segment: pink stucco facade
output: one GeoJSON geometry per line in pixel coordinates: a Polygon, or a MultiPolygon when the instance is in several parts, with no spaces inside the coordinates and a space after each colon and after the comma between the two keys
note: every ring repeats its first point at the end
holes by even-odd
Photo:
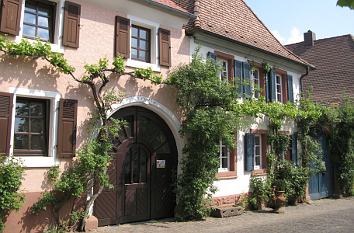
{"type": "MultiPolygon", "coordinates": [[[[68,76],[59,74],[45,61],[13,58],[1,54],[0,71],[0,92],[8,92],[12,89],[20,88],[32,90],[38,90],[58,93],[61,98],[78,99],[78,113],[77,148],[88,138],[86,121],[89,117],[93,106],[91,95],[86,88],[80,86],[68,76]]],[[[80,45],[78,49],[64,48],[64,55],[72,65],[76,67],[75,76],[80,77],[83,73],[83,68],[85,64],[97,62],[99,58],[105,57],[112,61],[114,45],[115,15],[129,17],[125,11],[118,8],[104,7],[97,5],[92,1],[73,1],[81,4],[80,45]]],[[[39,216],[45,222],[40,224],[27,213],[28,209],[39,197],[41,192],[49,188],[44,178],[48,167],[34,167],[25,169],[25,175],[21,189],[26,197],[25,203],[18,212],[11,213],[6,224],[5,233],[16,232],[38,232],[49,222],[44,215],[39,216]],[[33,224],[38,226],[32,228],[33,224]]],[[[116,91],[124,93],[124,98],[135,96],[142,96],[156,101],[168,109],[179,118],[175,101],[175,90],[165,85],[154,85],[147,81],[139,80],[126,76],[113,79],[108,89],[112,88],[116,91]]],[[[162,28],[170,30],[171,35],[172,68],[160,67],[160,73],[166,78],[172,69],[182,63],[188,63],[190,58],[190,43],[181,26],[188,18],[173,16],[145,5],[140,5],[141,10],[148,14],[154,15],[161,14],[160,18],[170,17],[169,21],[179,20],[175,26],[171,24],[165,25],[163,21],[159,22],[153,21],[162,28]]],[[[57,160],[63,170],[68,160],[57,160]]],[[[147,16],[134,15],[138,17],[147,16]]]]}

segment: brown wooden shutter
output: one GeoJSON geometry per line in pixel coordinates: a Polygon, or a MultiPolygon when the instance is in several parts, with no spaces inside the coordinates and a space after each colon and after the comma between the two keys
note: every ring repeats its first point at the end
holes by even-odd
{"type": "Polygon", "coordinates": [[[159,31],[159,57],[160,65],[162,66],[166,66],[170,67],[171,65],[171,48],[170,35],[170,31],[163,29],[160,28],[159,31]]]}
{"type": "Polygon", "coordinates": [[[0,30],[1,32],[16,36],[19,35],[20,21],[21,17],[22,5],[22,0],[4,0],[0,1],[2,3],[1,6],[0,15],[1,13],[0,30]]]}
{"type": "Polygon", "coordinates": [[[115,43],[114,48],[115,46],[114,52],[114,56],[121,56],[126,59],[130,58],[130,20],[119,16],[116,16],[115,29],[115,43]]]}
{"type": "Polygon", "coordinates": [[[71,2],[67,1],[65,2],[64,13],[64,19],[63,40],[63,45],[68,47],[77,48],[79,47],[80,27],[80,25],[81,5],[71,2]]]}
{"type": "Polygon", "coordinates": [[[70,158],[74,157],[76,148],[76,140],[77,118],[77,111],[78,101],[69,99],[61,99],[60,102],[59,114],[58,135],[58,158],[70,158]]]}
{"type": "Polygon", "coordinates": [[[266,155],[267,157],[268,143],[268,139],[267,134],[261,134],[262,151],[262,168],[265,169],[267,168],[267,160],[266,155]]]}
{"type": "Polygon", "coordinates": [[[287,103],[288,101],[288,80],[287,75],[282,75],[282,97],[283,103],[287,103]]]}
{"type": "Polygon", "coordinates": [[[0,154],[9,154],[10,148],[11,127],[12,109],[13,98],[13,94],[7,93],[1,93],[0,91],[0,154]]]}

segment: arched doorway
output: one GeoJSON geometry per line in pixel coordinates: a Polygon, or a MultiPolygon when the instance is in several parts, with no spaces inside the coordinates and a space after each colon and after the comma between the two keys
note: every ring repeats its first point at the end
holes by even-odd
{"type": "Polygon", "coordinates": [[[142,107],[130,107],[120,110],[111,116],[112,118],[123,119],[128,123],[114,142],[114,149],[112,153],[113,158],[112,163],[109,169],[109,176],[114,188],[104,190],[95,203],[94,208],[94,215],[98,218],[100,226],[147,220],[164,218],[173,216],[174,212],[176,197],[174,191],[174,185],[176,178],[178,158],[176,144],[172,133],[164,121],[156,114],[142,107]]]}

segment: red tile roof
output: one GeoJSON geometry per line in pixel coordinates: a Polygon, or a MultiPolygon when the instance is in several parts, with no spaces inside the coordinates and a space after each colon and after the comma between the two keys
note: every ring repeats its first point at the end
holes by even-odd
{"type": "Polygon", "coordinates": [[[186,13],[189,12],[187,8],[181,7],[185,5],[180,5],[175,2],[177,1],[171,0],[153,0],[154,2],[167,6],[176,10],[178,10],[186,13]]]}
{"type": "Polygon", "coordinates": [[[317,40],[316,39],[313,46],[305,46],[303,42],[285,46],[304,59],[315,65],[316,69],[309,72],[309,75],[304,78],[303,82],[304,90],[312,90],[312,97],[315,101],[327,103],[337,103],[341,101],[343,96],[349,96],[354,97],[354,37],[350,34],[341,36],[317,40]]]}
{"type": "Polygon", "coordinates": [[[243,0],[197,0],[200,6],[196,8],[197,18],[193,26],[208,32],[222,36],[241,43],[282,57],[298,63],[308,65],[306,61],[303,60],[288,50],[279,42],[262,22],[247,5],[243,0]]]}
{"type": "Polygon", "coordinates": [[[192,31],[195,30],[202,30],[229,39],[247,46],[250,46],[301,64],[311,66],[311,65],[284,47],[273,35],[263,23],[246,4],[243,0],[154,0],[154,1],[179,10],[183,9],[195,15],[197,18],[192,20],[187,29],[192,31]]]}

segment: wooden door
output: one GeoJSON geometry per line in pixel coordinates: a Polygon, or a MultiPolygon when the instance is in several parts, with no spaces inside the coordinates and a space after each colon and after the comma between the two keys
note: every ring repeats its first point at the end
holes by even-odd
{"type": "Polygon", "coordinates": [[[128,151],[121,155],[124,160],[122,169],[123,175],[118,182],[118,200],[120,205],[118,207],[118,222],[131,222],[147,220],[150,218],[150,169],[151,165],[150,160],[151,154],[144,145],[138,144],[132,144],[128,151]]]}
{"type": "Polygon", "coordinates": [[[325,136],[320,136],[320,140],[319,141],[321,145],[322,151],[322,157],[326,167],[326,171],[311,176],[309,184],[309,190],[310,196],[312,200],[315,200],[328,197],[332,195],[333,193],[333,167],[330,161],[328,147],[328,142],[325,136]]]}
{"type": "Polygon", "coordinates": [[[95,203],[94,214],[98,219],[100,226],[162,218],[173,216],[176,196],[174,192],[174,186],[176,178],[177,162],[177,151],[175,141],[171,132],[163,120],[154,113],[142,108],[135,107],[132,107],[121,110],[112,117],[119,119],[123,119],[127,122],[126,126],[115,140],[113,159],[109,172],[111,181],[115,188],[110,190],[105,190],[95,203]]]}

